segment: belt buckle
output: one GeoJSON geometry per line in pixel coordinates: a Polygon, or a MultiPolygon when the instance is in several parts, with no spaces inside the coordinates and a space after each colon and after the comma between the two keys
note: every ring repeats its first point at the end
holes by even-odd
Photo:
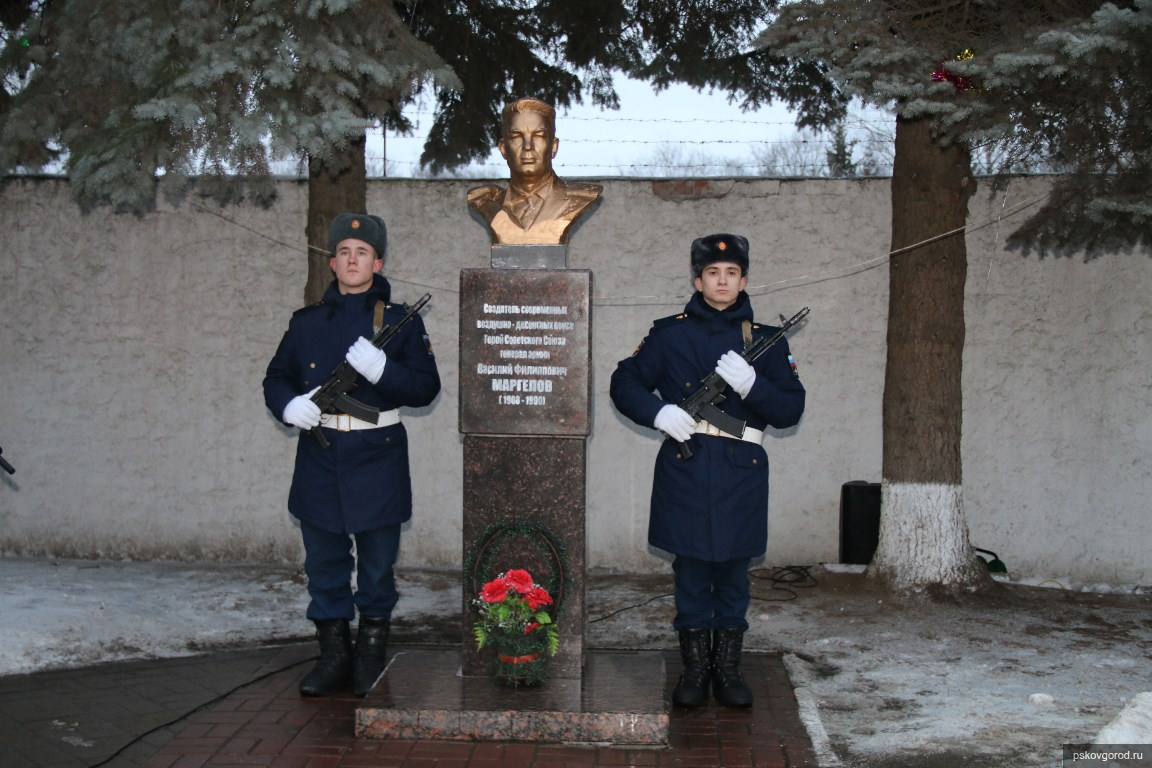
{"type": "Polygon", "coordinates": [[[339,413],[341,414],[336,414],[336,423],[335,427],[337,431],[348,432],[352,430],[352,417],[348,414],[339,413]]]}

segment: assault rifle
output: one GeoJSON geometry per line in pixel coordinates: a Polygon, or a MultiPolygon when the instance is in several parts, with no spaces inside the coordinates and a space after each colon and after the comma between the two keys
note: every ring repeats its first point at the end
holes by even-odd
{"type": "MultiPolygon", "coordinates": [[[[697,421],[706,420],[719,429],[738,438],[742,437],[747,423],[728,414],[718,407],[727,397],[728,383],[714,371],[702,380],[699,387],[680,402],[679,406],[697,421]]],[[[762,337],[749,344],[742,353],[742,358],[751,364],[782,338],[792,328],[805,318],[810,312],[809,308],[805,307],[787,320],[783,315],[779,315],[782,325],[781,329],[771,337],[762,337]]],[[[679,454],[682,459],[692,458],[693,454],[687,441],[679,443],[679,454]]]]}
{"type": "MultiPolygon", "coordinates": [[[[380,412],[378,408],[367,405],[351,397],[349,393],[356,388],[358,372],[345,360],[335,368],[329,379],[310,398],[320,409],[322,413],[334,413],[338,410],[355,418],[375,423],[380,412]]],[[[382,349],[399,331],[402,327],[415,317],[430,299],[430,294],[426,294],[412,306],[404,305],[408,311],[402,319],[393,325],[383,325],[370,340],[375,347],[382,349]]],[[[324,436],[321,426],[311,427],[309,432],[322,448],[328,448],[331,442],[324,436]]]]}

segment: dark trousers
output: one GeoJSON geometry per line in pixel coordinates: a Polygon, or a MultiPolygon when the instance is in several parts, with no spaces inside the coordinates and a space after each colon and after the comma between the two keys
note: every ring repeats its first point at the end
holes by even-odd
{"type": "Polygon", "coordinates": [[[341,619],[354,620],[357,610],[361,616],[389,619],[399,597],[395,582],[394,565],[399,550],[400,525],[396,524],[354,534],[334,533],[300,521],[305,551],[305,572],[308,583],[307,588],[311,599],[307,611],[307,618],[314,621],[341,619]],[[356,588],[354,593],[352,582],[355,571],[356,588]]]}
{"type": "Polygon", "coordinates": [[[748,629],[746,614],[750,601],[750,591],[748,569],[751,561],[747,558],[721,562],[710,562],[676,555],[673,562],[676,614],[673,625],[677,631],[687,629],[735,629],[744,631],[748,629]]]}

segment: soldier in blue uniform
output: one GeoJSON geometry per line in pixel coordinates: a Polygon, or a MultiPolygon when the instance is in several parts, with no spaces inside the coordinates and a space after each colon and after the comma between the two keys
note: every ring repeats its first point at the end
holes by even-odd
{"type": "Polygon", "coordinates": [[[440,391],[440,377],[422,320],[416,315],[381,351],[370,342],[375,327],[397,324],[406,314],[404,307],[390,303],[391,284],[379,273],[387,245],[386,223],[378,216],[342,213],[333,220],[327,237],[334,279],[320,302],[295,312],[262,381],[266,405],[280,421],[304,430],[320,425],[331,446],[325,449],[305,431],[300,433],[288,503],[289,512],[299,520],[305,552],[305,570],[310,598],[306,616],[316,624],[321,656],[299,686],[302,695],[329,695],[352,682],[355,694],[363,696],[372,688],[383,669],[391,615],[398,598],[394,574],[401,525],[412,517],[412,502],[407,433],[398,415],[400,406],[420,407],[430,404],[440,391]],[[352,397],[381,411],[375,424],[342,414],[322,414],[309,397],[345,359],[360,374],[352,397]],[[350,621],[360,614],[354,649],[350,621]]]}
{"type": "Polygon", "coordinates": [[[710,686],[718,702],[727,706],[750,706],[753,695],[741,677],[739,666],[750,596],[748,571],[751,559],[763,555],[767,542],[768,458],[761,444],[764,427],[786,428],[798,424],[805,406],[805,390],[797,377],[786,340],[782,339],[751,365],[739,353],[753,337],[771,336],[779,329],[755,323],[747,292],[748,242],[743,236],[716,233],[693,241],[690,256],[696,291],[681,314],[657,320],[633,355],[619,363],[611,378],[610,395],[617,410],[639,425],[656,428],[666,435],[657,455],[650,508],[649,544],[674,555],[675,619],[684,670],[672,698],[676,705],[694,707],[706,704],[710,686]],[[721,409],[748,424],[743,436],[731,436],[705,421],[698,422],[677,405],[715,370],[730,387],[721,409]],[[681,459],[680,445],[689,441],[693,456],[681,459]]]}

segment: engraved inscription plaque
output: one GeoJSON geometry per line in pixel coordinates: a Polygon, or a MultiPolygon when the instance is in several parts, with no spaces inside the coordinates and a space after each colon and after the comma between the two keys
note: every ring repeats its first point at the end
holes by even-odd
{"type": "Polygon", "coordinates": [[[469,434],[562,436],[587,436],[590,431],[590,302],[592,275],[588,270],[468,269],[461,271],[460,354],[460,431],[469,434]]]}

